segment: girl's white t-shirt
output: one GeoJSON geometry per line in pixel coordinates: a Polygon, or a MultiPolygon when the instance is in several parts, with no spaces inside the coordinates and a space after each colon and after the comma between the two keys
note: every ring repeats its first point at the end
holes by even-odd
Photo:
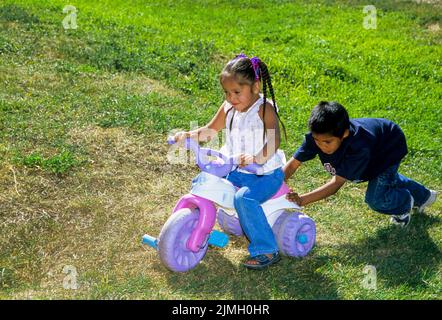
{"type": "MultiPolygon", "coordinates": [[[[258,154],[267,142],[267,138],[274,139],[275,136],[271,131],[269,137],[266,136],[263,140],[264,126],[258,112],[260,107],[263,103],[263,98],[260,94],[260,98],[245,112],[239,112],[233,109],[229,112],[228,112],[232,107],[232,105],[226,101],[225,103],[224,110],[227,114],[226,120],[225,143],[220,151],[225,154],[232,156],[244,153],[252,155],[258,154]],[[233,116],[232,128],[229,127],[233,116]]],[[[269,173],[278,168],[282,167],[286,161],[284,152],[282,150],[278,149],[268,161],[263,166],[263,170],[264,174],[269,173]]],[[[251,173],[239,168],[238,171],[244,173],[251,173]]]]}

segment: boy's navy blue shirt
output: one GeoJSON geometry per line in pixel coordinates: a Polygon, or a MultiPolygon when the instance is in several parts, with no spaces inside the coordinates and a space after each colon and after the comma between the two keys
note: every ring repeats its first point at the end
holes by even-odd
{"type": "Polygon", "coordinates": [[[385,119],[371,118],[350,119],[349,137],[343,139],[342,144],[334,153],[329,155],[322,152],[316,144],[311,133],[305,134],[305,139],[302,145],[292,156],[301,162],[303,162],[313,159],[317,154],[326,170],[333,175],[337,175],[353,182],[369,181],[383,172],[392,165],[397,164],[402,160],[407,153],[407,149],[406,140],[404,134],[399,126],[391,121],[385,119]]]}

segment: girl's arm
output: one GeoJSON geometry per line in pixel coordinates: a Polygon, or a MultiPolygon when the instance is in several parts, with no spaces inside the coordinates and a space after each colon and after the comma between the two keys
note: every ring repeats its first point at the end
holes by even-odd
{"type": "Polygon", "coordinates": [[[207,125],[191,131],[185,132],[179,132],[175,134],[175,140],[178,142],[186,138],[191,138],[195,140],[204,142],[209,141],[217,135],[217,133],[225,127],[226,115],[224,108],[226,101],[220,107],[215,115],[207,125]]]}
{"type": "Polygon", "coordinates": [[[334,194],[345,184],[346,180],[345,178],[338,176],[334,176],[329,182],[320,187],[315,190],[305,194],[299,196],[298,194],[294,193],[290,193],[287,197],[288,199],[297,203],[301,206],[305,206],[306,205],[326,198],[334,194]]]}
{"type": "Polygon", "coordinates": [[[265,119],[263,116],[263,108],[260,108],[259,113],[260,117],[264,123],[266,128],[266,134],[267,142],[254,158],[254,161],[259,164],[263,164],[274,155],[279,147],[280,143],[280,131],[278,119],[274,108],[269,102],[265,106],[265,119]]]}
{"type": "Polygon", "coordinates": [[[295,158],[292,157],[286,164],[283,168],[283,171],[285,175],[285,181],[287,181],[296,171],[300,166],[303,163],[301,162],[295,158]]]}

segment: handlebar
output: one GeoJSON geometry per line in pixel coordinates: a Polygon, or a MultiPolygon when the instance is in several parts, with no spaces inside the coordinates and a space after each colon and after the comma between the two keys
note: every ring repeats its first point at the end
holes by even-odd
{"type": "MultiPolygon", "coordinates": [[[[232,167],[237,163],[234,156],[230,157],[225,155],[218,151],[211,149],[205,148],[201,148],[197,142],[190,138],[186,138],[184,142],[184,147],[187,149],[192,151],[195,155],[195,159],[196,163],[201,170],[219,177],[225,177],[232,171],[232,167]],[[217,160],[208,161],[207,157],[215,157],[217,160]]],[[[253,163],[241,168],[242,169],[254,174],[261,175],[263,174],[263,169],[261,165],[253,163]]],[[[170,144],[175,144],[176,142],[174,137],[168,137],[167,141],[169,145],[170,144]]]]}

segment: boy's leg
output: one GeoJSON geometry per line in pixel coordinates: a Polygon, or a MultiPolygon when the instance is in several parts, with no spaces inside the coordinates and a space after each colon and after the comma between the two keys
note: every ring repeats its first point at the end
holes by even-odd
{"type": "Polygon", "coordinates": [[[262,208],[260,204],[271,198],[279,190],[284,178],[284,174],[281,169],[277,169],[270,175],[259,176],[253,175],[246,175],[245,179],[249,181],[243,181],[243,187],[235,194],[235,207],[238,213],[239,219],[244,232],[250,241],[249,247],[248,247],[251,257],[254,257],[263,254],[271,254],[279,251],[272,229],[269,224],[262,208]]]}
{"type": "Polygon", "coordinates": [[[398,173],[397,172],[399,165],[395,165],[390,167],[385,171],[374,179],[369,181],[366,193],[365,200],[369,207],[375,211],[385,214],[394,215],[403,215],[408,213],[411,211],[413,204],[413,199],[412,194],[406,186],[407,182],[401,181],[398,173]]]}
{"type": "Polygon", "coordinates": [[[431,191],[421,184],[417,182],[398,173],[398,185],[399,187],[407,189],[411,194],[414,200],[414,206],[416,207],[420,207],[425,204],[432,194],[431,195],[431,191]]]}

